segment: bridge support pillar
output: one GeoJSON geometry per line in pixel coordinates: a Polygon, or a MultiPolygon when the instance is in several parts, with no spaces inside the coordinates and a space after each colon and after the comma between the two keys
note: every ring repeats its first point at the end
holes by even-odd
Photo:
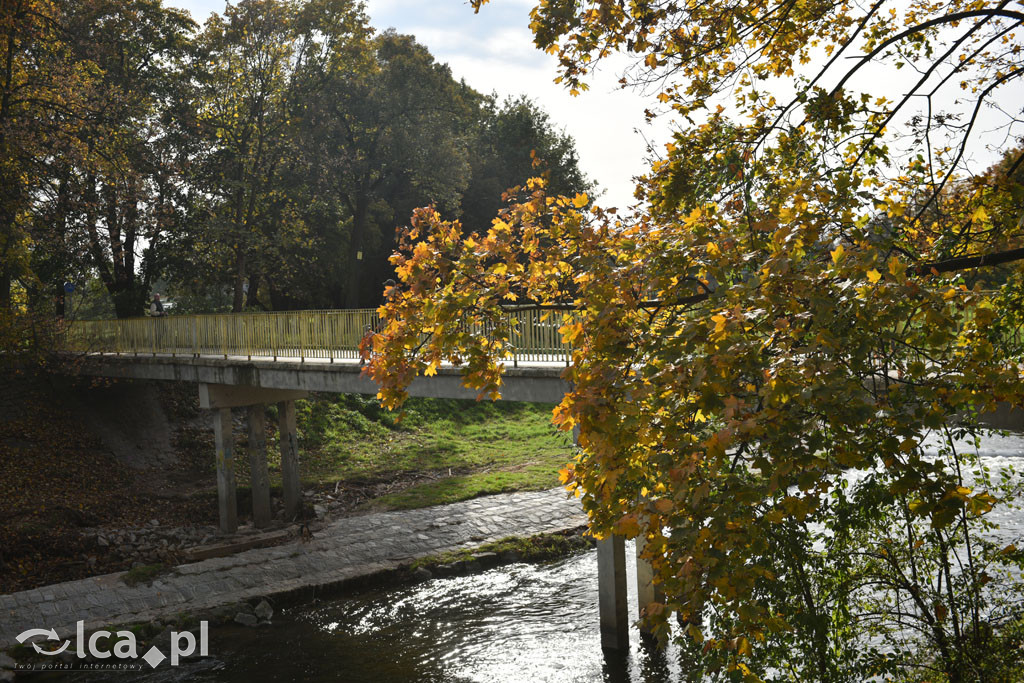
{"type": "Polygon", "coordinates": [[[301,511],[301,488],[299,478],[299,469],[294,400],[278,402],[279,431],[281,454],[282,485],[283,489],[285,519],[290,520],[298,518],[301,511]]]}
{"type": "Polygon", "coordinates": [[[629,632],[625,554],[624,540],[621,536],[613,535],[597,542],[599,608],[601,640],[602,648],[623,651],[629,650],[629,632]]]}
{"type": "Polygon", "coordinates": [[[661,590],[653,582],[653,569],[649,561],[642,557],[646,544],[645,534],[641,534],[636,539],[636,576],[638,603],[638,616],[640,620],[640,634],[651,638],[654,634],[645,625],[643,620],[645,607],[650,603],[662,601],[663,597],[661,590]]]}
{"type": "Polygon", "coordinates": [[[220,531],[224,533],[232,533],[236,531],[238,526],[237,513],[237,494],[233,460],[232,417],[230,408],[220,408],[213,411],[213,421],[216,449],[216,466],[217,476],[220,531]]]}
{"type": "Polygon", "coordinates": [[[248,428],[248,451],[250,464],[253,517],[254,527],[263,528],[269,525],[271,520],[270,488],[267,461],[264,405],[247,406],[248,428]]]}

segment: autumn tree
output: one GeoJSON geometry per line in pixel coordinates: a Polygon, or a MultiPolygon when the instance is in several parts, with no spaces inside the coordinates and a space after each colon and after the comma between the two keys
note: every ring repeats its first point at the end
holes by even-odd
{"type": "Polygon", "coordinates": [[[83,96],[91,90],[94,74],[90,64],[77,61],[64,32],[68,23],[68,4],[48,0],[16,0],[0,4],[0,58],[4,67],[0,71],[0,311],[7,312],[11,306],[12,282],[32,279],[28,227],[33,194],[40,190],[42,160],[50,153],[60,149],[67,154],[75,154],[74,133],[81,124],[84,112],[83,96]]]}
{"type": "MultiPolygon", "coordinates": [[[[80,160],[57,154],[49,160],[52,206],[36,208],[37,214],[50,216],[51,235],[67,245],[83,244],[89,258],[83,263],[74,259],[66,275],[94,271],[108,292],[118,317],[141,316],[149,297],[151,283],[159,273],[161,253],[169,232],[181,223],[187,194],[181,171],[185,158],[181,128],[175,117],[184,57],[195,25],[184,12],[163,7],[159,0],[134,0],[130,2],[97,2],[75,6],[68,31],[77,59],[94,65],[96,80],[88,102],[89,112],[78,135],[80,148],[84,150],[80,160]]],[[[58,288],[65,279],[59,271],[49,276],[58,288]]],[[[44,225],[39,245],[48,234],[44,225]]],[[[74,256],[74,248],[64,251],[74,256]]]]}
{"type": "Polygon", "coordinates": [[[1000,111],[1004,152],[1020,146],[1020,105],[1006,97],[1024,72],[1017,32],[1024,14],[1008,3],[925,3],[733,2],[689,5],[675,2],[540,2],[530,15],[537,46],[557,56],[560,82],[580,93],[590,68],[615,51],[637,57],[623,80],[655,90],[650,114],[672,117],[677,129],[638,185],[639,209],[629,214],[593,207],[588,196],[555,196],[534,178],[530,196],[472,232],[429,209],[417,211],[393,259],[404,290],[382,308],[387,320],[371,370],[387,405],[398,406],[411,379],[447,361],[465,367],[465,382],[485,395],[498,395],[512,331],[502,308],[510,304],[548,309],[575,352],[565,375],[573,387],[553,415],[563,429],[579,428],[580,453],[564,474],[567,485],[581,496],[595,535],[641,536],[666,600],[646,606],[647,619],[664,638],[674,620],[708,676],[729,680],[862,680],[872,676],[955,681],[992,679],[1019,668],[1020,572],[1024,559],[1013,543],[997,547],[985,528],[993,510],[1013,504],[1017,488],[987,473],[963,442],[984,432],[983,417],[1002,403],[1024,402],[1020,343],[1024,242],[1018,152],[987,174],[973,171],[983,110],[1000,111]],[[870,610],[870,585],[896,596],[898,610],[870,610]],[[995,266],[1007,269],[989,290],[971,274],[995,266]],[[900,647],[884,652],[870,636],[881,631],[900,647]],[[493,331],[489,340],[469,335],[467,322],[493,331]]]}

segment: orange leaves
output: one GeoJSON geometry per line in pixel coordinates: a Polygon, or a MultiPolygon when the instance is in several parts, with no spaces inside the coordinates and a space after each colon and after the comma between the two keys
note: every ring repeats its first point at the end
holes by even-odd
{"type": "Polygon", "coordinates": [[[660,514],[667,515],[675,509],[675,505],[672,500],[665,498],[660,498],[653,502],[655,507],[660,514]]]}
{"type": "Polygon", "coordinates": [[[614,532],[626,538],[634,538],[640,533],[639,518],[636,513],[622,516],[614,525],[614,532]]]}

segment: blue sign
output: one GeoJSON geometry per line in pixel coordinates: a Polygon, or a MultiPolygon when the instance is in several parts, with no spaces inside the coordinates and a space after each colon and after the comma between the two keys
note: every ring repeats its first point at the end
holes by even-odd
{"type": "Polygon", "coordinates": [[[71,282],[65,282],[64,285],[64,291],[67,293],[73,293],[75,290],[75,285],[71,282]]]}

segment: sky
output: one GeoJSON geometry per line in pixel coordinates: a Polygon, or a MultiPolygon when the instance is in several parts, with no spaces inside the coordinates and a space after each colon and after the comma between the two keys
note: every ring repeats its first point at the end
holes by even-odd
{"type": "MultiPolygon", "coordinates": [[[[665,129],[659,123],[652,128],[645,121],[643,112],[650,102],[632,90],[622,90],[617,83],[624,61],[604,64],[598,74],[588,80],[591,89],[575,97],[553,82],[556,76],[556,59],[533,46],[527,15],[536,0],[492,0],[475,15],[467,0],[367,0],[367,10],[373,26],[380,31],[390,28],[414,36],[440,61],[449,65],[454,75],[482,93],[497,93],[500,99],[525,93],[546,110],[555,126],[570,133],[576,141],[582,171],[604,191],[597,200],[604,207],[632,205],[633,177],[645,171],[646,138],[661,145],[667,140],[665,129]]],[[[188,10],[201,25],[212,12],[222,12],[224,0],[165,0],[165,4],[188,10]]]]}

